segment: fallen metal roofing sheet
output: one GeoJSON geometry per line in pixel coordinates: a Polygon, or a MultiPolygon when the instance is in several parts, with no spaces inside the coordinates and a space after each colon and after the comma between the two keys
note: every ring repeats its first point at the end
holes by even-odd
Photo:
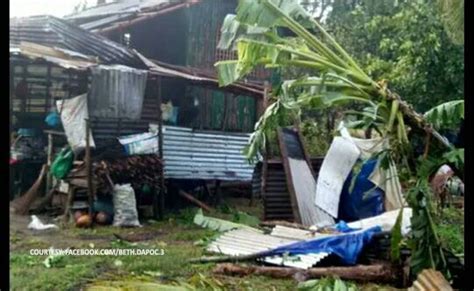
{"type": "MultiPolygon", "coordinates": [[[[263,234],[263,232],[256,230],[238,229],[227,232],[223,234],[209,245],[207,249],[210,252],[219,253],[232,256],[245,255],[253,254],[269,250],[296,242],[297,240],[276,237],[272,235],[263,234]]],[[[284,257],[278,256],[273,256],[260,259],[262,261],[267,263],[292,267],[307,269],[315,265],[330,254],[326,253],[319,253],[317,254],[308,254],[284,257]]]]}
{"type": "Polygon", "coordinates": [[[29,42],[51,47],[56,47],[69,50],[91,56],[98,57],[100,62],[107,64],[120,64],[140,68],[145,68],[144,64],[133,51],[124,46],[99,35],[90,32],[53,16],[32,16],[34,17],[10,18],[10,46],[15,47],[19,46],[21,42],[29,42]]]}

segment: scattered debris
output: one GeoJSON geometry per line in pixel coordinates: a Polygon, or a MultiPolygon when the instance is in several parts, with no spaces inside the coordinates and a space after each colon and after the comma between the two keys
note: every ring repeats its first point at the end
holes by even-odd
{"type": "Polygon", "coordinates": [[[209,212],[213,211],[211,207],[195,198],[190,194],[185,192],[186,191],[179,190],[179,195],[190,201],[208,212],[209,212]]]}
{"type": "Polygon", "coordinates": [[[32,215],[31,218],[32,220],[28,226],[28,229],[38,230],[55,229],[59,229],[57,228],[59,227],[54,224],[43,224],[39,218],[35,215],[32,215]]]}
{"type": "Polygon", "coordinates": [[[438,271],[431,269],[426,269],[419,274],[416,281],[412,284],[414,285],[407,290],[409,291],[449,291],[453,289],[442,274],[438,271]]]}
{"type": "Polygon", "coordinates": [[[305,230],[309,230],[309,227],[307,227],[301,224],[289,222],[288,221],[276,220],[270,220],[268,221],[263,221],[259,224],[262,226],[271,227],[282,226],[292,228],[305,230]]]}
{"type": "Polygon", "coordinates": [[[43,264],[46,268],[50,268],[54,266],[62,260],[64,256],[63,255],[51,254],[43,261],[43,264]]]}
{"type": "Polygon", "coordinates": [[[194,218],[194,223],[202,227],[222,232],[231,230],[235,229],[239,229],[243,228],[251,230],[259,231],[248,226],[247,225],[235,223],[228,221],[216,218],[204,216],[202,211],[203,210],[199,209],[194,218]]]}
{"type": "Polygon", "coordinates": [[[329,278],[318,279],[310,280],[303,282],[299,283],[297,287],[299,291],[322,291],[326,290],[341,291],[355,291],[360,289],[353,283],[348,283],[336,278],[329,277],[329,278]]]}

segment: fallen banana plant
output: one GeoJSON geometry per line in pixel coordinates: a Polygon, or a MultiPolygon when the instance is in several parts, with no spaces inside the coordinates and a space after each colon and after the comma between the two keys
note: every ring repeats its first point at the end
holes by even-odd
{"type": "MultiPolygon", "coordinates": [[[[227,15],[221,30],[222,37],[219,46],[226,49],[233,48],[237,49],[237,59],[222,61],[215,64],[218,72],[220,85],[225,86],[244,78],[255,68],[262,65],[267,68],[300,68],[309,73],[295,80],[289,80],[282,83],[274,92],[278,92],[273,104],[269,106],[256,124],[245,155],[250,161],[255,160],[259,154],[264,152],[267,137],[279,126],[279,116],[292,114],[298,119],[303,109],[325,109],[336,106],[355,103],[365,104],[366,108],[361,112],[363,124],[377,130],[381,136],[389,141],[389,146],[384,155],[386,168],[401,160],[407,160],[407,155],[414,160],[408,137],[408,126],[420,129],[430,135],[444,147],[452,151],[453,147],[423,116],[418,113],[397,94],[389,89],[386,80],[376,81],[366,74],[357,63],[332,37],[329,33],[300,6],[296,0],[240,0],[235,15],[227,15]]],[[[445,268],[444,258],[439,258],[439,246],[436,240],[422,240],[414,244],[416,252],[412,260],[423,265],[435,266],[440,269],[445,268]],[[416,256],[426,254],[427,249],[431,255],[428,262],[416,256]]],[[[424,237],[436,237],[431,224],[426,222],[423,226],[425,232],[424,237]]],[[[429,208],[421,216],[414,214],[414,219],[429,219],[429,208]]],[[[421,196],[416,196],[415,203],[420,203],[426,194],[420,190],[421,196]]]]}

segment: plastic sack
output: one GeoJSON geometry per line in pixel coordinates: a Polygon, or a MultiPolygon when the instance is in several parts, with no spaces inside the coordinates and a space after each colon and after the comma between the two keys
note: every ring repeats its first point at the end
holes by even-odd
{"type": "Polygon", "coordinates": [[[338,256],[342,261],[344,263],[352,265],[356,263],[358,257],[364,246],[370,242],[375,234],[380,232],[383,230],[378,226],[377,226],[363,230],[351,232],[323,238],[297,242],[262,253],[262,257],[281,255],[315,254],[320,253],[329,253],[338,256]]]}
{"type": "Polygon", "coordinates": [[[130,184],[125,184],[121,185],[114,185],[113,201],[114,211],[113,225],[116,226],[136,227],[140,226],[136,204],[135,192],[134,191],[130,184]]]}
{"type": "MultiPolygon", "coordinates": [[[[87,93],[73,98],[65,100],[58,100],[56,103],[58,112],[61,112],[61,119],[68,142],[74,152],[77,153],[86,147],[86,123],[85,119],[89,118],[87,103],[87,93]]],[[[96,147],[91,133],[89,136],[89,141],[90,147],[96,147]]]]}
{"type": "Polygon", "coordinates": [[[384,206],[384,191],[369,180],[372,173],[377,165],[377,159],[370,159],[363,163],[360,171],[354,178],[354,171],[352,171],[345,181],[340,200],[338,218],[349,222],[361,219],[375,216],[381,214],[385,211],[384,206]],[[351,185],[353,183],[353,189],[351,189],[351,185]],[[355,182],[351,180],[355,178],[355,182]]]}
{"type": "Polygon", "coordinates": [[[60,117],[58,113],[54,112],[50,112],[45,119],[45,121],[49,126],[54,128],[58,127],[61,123],[60,117]]]}
{"type": "Polygon", "coordinates": [[[74,159],[74,155],[70,148],[65,148],[57,155],[54,161],[51,166],[51,172],[54,177],[58,179],[62,179],[67,176],[67,175],[70,171],[72,167],[74,159]]]}
{"type": "Polygon", "coordinates": [[[158,152],[158,138],[156,133],[143,133],[141,134],[137,134],[119,137],[118,139],[120,143],[124,146],[125,150],[128,155],[145,154],[150,154],[158,152]]]}

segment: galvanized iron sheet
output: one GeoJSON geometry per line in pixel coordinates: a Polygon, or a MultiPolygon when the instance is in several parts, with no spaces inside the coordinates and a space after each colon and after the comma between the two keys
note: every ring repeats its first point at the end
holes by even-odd
{"type": "Polygon", "coordinates": [[[15,47],[19,46],[21,42],[29,42],[43,45],[51,47],[57,47],[74,51],[90,56],[98,57],[100,62],[107,64],[121,64],[141,68],[145,67],[136,54],[128,48],[99,35],[87,31],[54,16],[32,16],[34,17],[14,18],[10,18],[10,46],[15,47]]]}
{"type": "Polygon", "coordinates": [[[92,68],[92,80],[89,98],[90,105],[89,107],[90,115],[99,118],[119,118],[135,120],[140,119],[141,115],[147,78],[147,71],[135,69],[121,65],[107,66],[100,65],[96,67],[92,68]]]}
{"type": "Polygon", "coordinates": [[[165,178],[184,179],[223,180],[232,181],[251,181],[254,166],[247,163],[243,154],[244,147],[246,146],[249,138],[248,134],[219,133],[206,131],[195,131],[190,128],[171,126],[165,126],[163,131],[164,139],[163,145],[165,166],[165,178]]]}
{"type": "MultiPolygon", "coordinates": [[[[291,203],[282,162],[278,159],[268,160],[268,168],[266,178],[266,186],[262,195],[264,202],[264,215],[266,220],[287,220],[291,221],[294,219],[291,207],[291,203]]],[[[316,175],[318,174],[323,158],[312,158],[311,161],[312,167],[316,175]]]]}
{"type": "MultiPolygon", "coordinates": [[[[269,250],[299,241],[294,239],[281,238],[271,235],[266,235],[261,232],[244,229],[237,229],[225,233],[209,245],[207,249],[210,252],[219,253],[233,256],[253,254],[269,250]]],[[[327,253],[320,253],[316,254],[312,254],[289,256],[285,258],[278,256],[267,257],[259,260],[267,263],[305,269],[312,267],[330,254],[327,253]]]]}

